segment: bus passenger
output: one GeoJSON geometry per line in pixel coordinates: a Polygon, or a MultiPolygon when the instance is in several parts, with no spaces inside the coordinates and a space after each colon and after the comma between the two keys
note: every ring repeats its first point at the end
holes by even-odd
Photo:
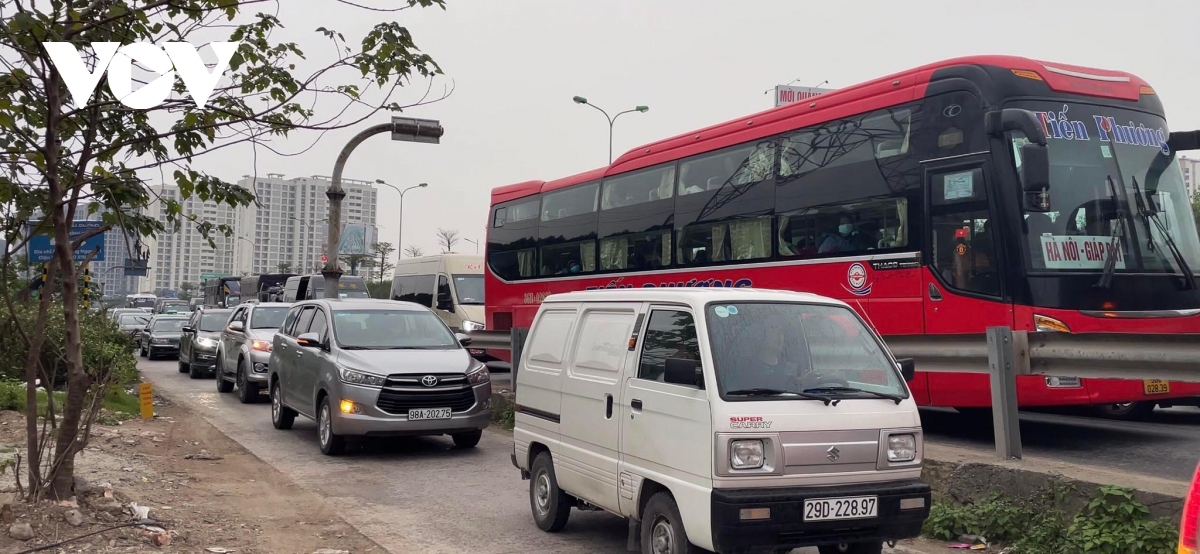
{"type": "Polygon", "coordinates": [[[823,238],[817,253],[846,252],[851,252],[863,249],[860,238],[855,232],[855,227],[851,220],[848,216],[843,215],[839,220],[839,225],[836,234],[832,233],[826,233],[823,238]]]}

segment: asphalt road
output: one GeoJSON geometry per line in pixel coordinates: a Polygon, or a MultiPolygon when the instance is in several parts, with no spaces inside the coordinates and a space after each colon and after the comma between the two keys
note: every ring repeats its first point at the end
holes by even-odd
{"type": "MultiPolygon", "coordinates": [[[[1133,473],[1190,481],[1200,455],[1200,409],[1191,406],[1156,410],[1150,420],[1145,422],[1124,422],[1070,415],[1021,412],[1020,428],[1024,454],[1036,456],[1073,463],[1106,467],[1133,473]]],[[[921,413],[922,425],[928,439],[942,444],[994,448],[994,438],[991,419],[984,421],[963,417],[952,410],[923,409],[921,413]]]]}
{"type": "MultiPolygon", "coordinates": [[[[448,437],[395,439],[370,442],[340,457],[326,457],[319,452],[315,424],[300,416],[290,431],[275,430],[270,421],[270,407],[264,395],[261,403],[246,405],[239,403],[235,394],[217,394],[214,379],[193,380],[177,371],[177,361],[141,361],[138,366],[157,391],[197,413],[261,459],[277,468],[299,485],[328,499],[340,517],[392,553],[418,553],[527,554],[533,552],[552,552],[558,554],[625,554],[626,522],[606,513],[573,511],[566,529],[556,534],[543,533],[532,522],[528,500],[528,484],[510,464],[511,434],[489,429],[476,449],[456,450],[448,437]]],[[[229,479],[251,479],[255,476],[231,473],[229,479]]],[[[794,554],[816,554],[816,548],[795,550],[794,554]]],[[[506,375],[500,374],[496,386],[503,387],[506,375]]]]}

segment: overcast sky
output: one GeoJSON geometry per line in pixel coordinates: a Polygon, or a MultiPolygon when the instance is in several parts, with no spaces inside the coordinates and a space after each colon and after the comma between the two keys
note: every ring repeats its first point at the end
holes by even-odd
{"type": "MultiPolygon", "coordinates": [[[[1193,0],[1138,2],[1108,0],[1004,1],[985,2],[933,0],[880,1],[722,0],[448,0],[446,9],[413,9],[390,15],[364,11],[323,0],[285,0],[279,8],[288,36],[317,59],[324,45],[312,31],[321,25],[336,29],[356,42],[382,17],[393,18],[411,30],[419,47],[434,58],[446,72],[434,89],[455,82],[454,95],[442,102],[409,110],[407,115],[441,120],[447,132],[439,145],[391,142],[384,134],[359,146],[344,171],[347,178],[381,179],[401,187],[428,181],[430,187],[405,194],[404,241],[435,253],[437,227],[458,229],[463,237],[483,243],[490,188],[531,179],[549,180],[606,165],[608,124],[599,112],[571,101],[578,94],[612,113],[645,103],[651,111],[622,115],[615,126],[615,156],[645,143],[769,108],[774,104],[766,89],[798,79],[798,85],[840,88],[942,59],[978,54],[1010,54],[1069,64],[1128,71],[1146,79],[1162,97],[1171,129],[1200,129],[1200,72],[1192,59],[1200,47],[1200,2],[1193,0]]],[[[232,181],[245,174],[330,175],[336,155],[353,131],[328,133],[303,156],[284,158],[259,149],[224,150],[197,161],[200,167],[232,181]]],[[[396,242],[398,196],[392,189],[380,188],[379,239],[396,242]]],[[[299,150],[316,138],[301,134],[272,146],[299,150]]],[[[424,92],[420,82],[395,99],[412,101],[424,92]]],[[[358,0],[372,7],[399,4],[382,0],[358,0]]],[[[476,247],[464,241],[455,250],[470,254],[476,247]]]]}

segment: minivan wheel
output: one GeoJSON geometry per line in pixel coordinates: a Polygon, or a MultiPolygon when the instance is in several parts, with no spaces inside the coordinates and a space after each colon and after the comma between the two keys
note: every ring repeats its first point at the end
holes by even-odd
{"type": "Polygon", "coordinates": [[[225,373],[222,353],[218,352],[216,360],[214,364],[214,371],[216,384],[216,388],[219,393],[227,393],[232,392],[234,385],[233,383],[225,379],[225,373]]]}
{"type": "Polygon", "coordinates": [[[332,427],[332,412],[329,397],[327,396],[322,399],[318,414],[318,422],[319,443],[321,451],[324,455],[335,456],[340,454],[344,451],[345,445],[345,438],[334,433],[332,427]]]}
{"type": "Polygon", "coordinates": [[[840,544],[819,546],[818,549],[819,554],[881,554],[883,545],[882,542],[862,542],[860,543],[844,543],[840,544]]]}
{"type": "MultiPolygon", "coordinates": [[[[297,414],[294,410],[283,405],[281,399],[279,382],[275,381],[270,388],[271,409],[272,423],[275,428],[281,430],[287,430],[291,428],[297,414]]],[[[220,375],[217,380],[221,380],[220,375]]]]}
{"type": "Polygon", "coordinates": [[[460,433],[452,434],[453,441],[458,448],[474,448],[480,442],[483,431],[481,430],[477,430],[472,432],[460,433]]]}
{"type": "Polygon", "coordinates": [[[559,532],[566,524],[570,515],[571,503],[570,497],[560,489],[556,480],[552,459],[549,452],[542,452],[536,456],[532,466],[530,485],[530,498],[531,508],[536,525],[545,532],[559,532]]]}
{"type": "Polygon", "coordinates": [[[645,508],[641,524],[641,552],[657,554],[692,554],[700,551],[688,541],[676,503],[669,492],[659,492],[650,498],[645,508]]]}
{"type": "Polygon", "coordinates": [[[244,404],[252,403],[256,402],[259,396],[259,384],[248,381],[244,360],[240,360],[236,376],[239,400],[244,404]]]}

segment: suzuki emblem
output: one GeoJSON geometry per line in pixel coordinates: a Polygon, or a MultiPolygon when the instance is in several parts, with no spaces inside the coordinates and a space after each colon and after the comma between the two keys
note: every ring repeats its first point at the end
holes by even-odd
{"type": "Polygon", "coordinates": [[[836,461],[840,456],[840,450],[835,446],[831,446],[827,451],[827,458],[831,461],[836,461]]]}
{"type": "Polygon", "coordinates": [[[432,375],[425,375],[421,380],[422,384],[427,387],[435,387],[438,383],[438,378],[432,375]]]}

